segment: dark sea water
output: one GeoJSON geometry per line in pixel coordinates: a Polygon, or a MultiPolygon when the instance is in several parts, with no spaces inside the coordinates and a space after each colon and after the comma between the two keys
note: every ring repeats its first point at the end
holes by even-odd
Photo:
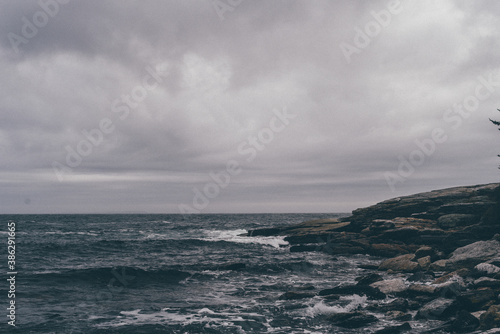
{"type": "MultiPolygon", "coordinates": [[[[2,328],[7,332],[26,333],[364,333],[368,330],[352,330],[335,328],[325,320],[327,314],[361,308],[367,301],[365,297],[354,295],[330,302],[314,297],[298,300],[280,300],[279,296],[290,290],[306,289],[310,284],[317,290],[353,281],[355,277],[363,273],[358,264],[378,264],[379,258],[360,255],[346,257],[317,252],[290,253],[288,244],[282,238],[240,236],[250,229],[287,225],[318,218],[335,217],[335,214],[267,214],[218,215],[3,215],[3,277],[7,277],[7,223],[16,222],[16,328],[7,325],[8,283],[4,280],[1,289],[4,311],[2,328]]],[[[383,328],[382,322],[367,331],[383,328]]]]}

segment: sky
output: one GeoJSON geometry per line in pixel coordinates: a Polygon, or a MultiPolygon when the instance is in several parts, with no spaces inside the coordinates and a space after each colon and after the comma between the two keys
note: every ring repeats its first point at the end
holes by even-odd
{"type": "Polygon", "coordinates": [[[399,196],[448,187],[499,182],[500,132],[488,119],[500,119],[500,1],[443,1],[196,0],[51,0],[29,1],[0,0],[0,213],[219,213],[346,212],[399,196]]]}

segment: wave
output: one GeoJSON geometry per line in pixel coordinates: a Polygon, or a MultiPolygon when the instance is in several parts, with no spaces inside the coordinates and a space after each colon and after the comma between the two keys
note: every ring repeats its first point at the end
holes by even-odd
{"type": "Polygon", "coordinates": [[[347,296],[342,298],[342,299],[350,301],[347,305],[343,306],[336,306],[338,305],[330,306],[326,305],[323,301],[320,302],[311,307],[306,310],[306,315],[310,317],[314,317],[320,315],[328,315],[338,313],[350,312],[358,309],[364,306],[366,306],[367,298],[366,296],[353,295],[351,296],[347,296]]]}
{"type": "Polygon", "coordinates": [[[284,240],[284,236],[282,237],[253,237],[247,236],[248,231],[244,229],[238,229],[234,230],[207,230],[203,231],[206,236],[200,240],[213,241],[225,241],[234,243],[253,244],[258,244],[267,245],[271,246],[275,248],[279,248],[282,246],[286,246],[290,243],[284,240]]]}
{"type": "Polygon", "coordinates": [[[172,269],[144,269],[133,267],[98,267],[96,268],[72,269],[61,271],[46,271],[38,272],[29,278],[44,282],[57,282],[62,283],[67,282],[71,283],[76,281],[93,283],[104,283],[116,286],[120,285],[130,287],[138,286],[143,283],[165,283],[169,284],[178,283],[192,275],[188,272],[172,269]]]}
{"type": "Polygon", "coordinates": [[[119,318],[106,322],[101,323],[95,327],[104,330],[114,332],[113,329],[120,333],[128,333],[128,330],[136,330],[132,333],[143,332],[146,325],[152,330],[146,333],[153,332],[154,326],[163,325],[161,333],[225,333],[268,332],[268,326],[263,325],[269,321],[265,316],[258,313],[250,312],[217,312],[205,307],[197,311],[193,310],[186,314],[170,308],[164,308],[155,312],[145,312],[141,309],[137,309],[129,311],[121,311],[119,318]]]}

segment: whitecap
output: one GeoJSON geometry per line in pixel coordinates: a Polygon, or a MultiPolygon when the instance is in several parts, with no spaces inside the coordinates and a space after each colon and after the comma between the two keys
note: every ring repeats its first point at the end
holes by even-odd
{"type": "Polygon", "coordinates": [[[336,306],[338,305],[330,306],[326,305],[323,301],[321,301],[313,306],[314,307],[309,307],[306,311],[306,315],[310,317],[314,317],[318,315],[328,315],[338,313],[350,312],[355,310],[366,305],[367,298],[366,296],[352,295],[353,296],[348,296],[341,298],[343,299],[352,300],[349,304],[345,306],[336,306]]]}
{"type": "Polygon", "coordinates": [[[215,314],[215,312],[207,308],[204,308],[200,310],[196,313],[200,313],[200,314],[202,313],[215,314]]]}
{"type": "Polygon", "coordinates": [[[201,240],[208,241],[224,241],[237,243],[250,244],[248,243],[267,245],[277,248],[290,244],[284,240],[285,236],[267,237],[259,237],[261,236],[253,237],[247,236],[248,231],[244,229],[238,229],[236,230],[207,230],[203,231],[206,236],[205,238],[201,238],[201,240]]]}

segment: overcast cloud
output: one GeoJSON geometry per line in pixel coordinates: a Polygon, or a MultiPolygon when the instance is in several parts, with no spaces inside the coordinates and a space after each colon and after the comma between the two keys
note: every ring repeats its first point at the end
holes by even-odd
{"type": "Polygon", "coordinates": [[[1,1],[0,17],[0,213],[78,213],[131,212],[176,213],[190,209],[195,212],[345,212],[397,196],[446,187],[499,181],[500,135],[487,118],[500,118],[500,11],[499,1],[291,1],[221,0],[217,1],[155,0],[129,1],[73,0],[1,1]]]}

